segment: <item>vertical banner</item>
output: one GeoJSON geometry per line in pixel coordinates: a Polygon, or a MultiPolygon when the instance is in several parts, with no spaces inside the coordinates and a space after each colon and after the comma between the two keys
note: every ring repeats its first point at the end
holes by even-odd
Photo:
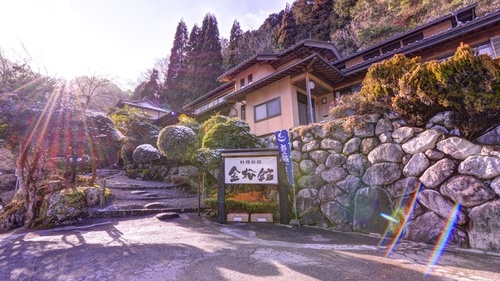
{"type": "Polygon", "coordinates": [[[290,152],[291,152],[289,136],[288,130],[285,129],[280,131],[276,131],[275,134],[276,139],[280,155],[281,162],[284,162],[285,164],[287,175],[288,181],[291,186],[294,186],[294,181],[293,174],[291,157],[290,152]]]}

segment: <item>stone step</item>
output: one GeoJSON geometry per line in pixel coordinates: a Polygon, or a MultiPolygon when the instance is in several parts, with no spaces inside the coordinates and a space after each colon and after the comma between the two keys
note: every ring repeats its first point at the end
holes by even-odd
{"type": "MultiPolygon", "coordinates": [[[[159,208],[155,209],[142,209],[120,210],[87,210],[85,214],[85,218],[105,218],[116,217],[137,216],[141,216],[155,214],[172,212],[179,213],[194,213],[198,212],[198,208],[159,208]]],[[[201,208],[200,211],[203,212],[207,209],[205,208],[201,208]]]]}
{"type": "Polygon", "coordinates": [[[153,190],[166,189],[164,190],[172,189],[177,187],[177,185],[173,184],[156,185],[150,186],[144,185],[140,185],[120,184],[111,184],[107,183],[106,188],[110,189],[131,190],[153,190]]]}

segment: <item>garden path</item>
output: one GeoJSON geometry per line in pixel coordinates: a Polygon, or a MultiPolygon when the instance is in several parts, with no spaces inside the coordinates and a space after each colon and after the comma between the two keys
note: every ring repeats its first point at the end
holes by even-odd
{"type": "MultiPolygon", "coordinates": [[[[118,170],[103,169],[99,171],[99,184],[103,187],[103,180],[106,179],[106,187],[110,190],[113,195],[112,199],[107,202],[105,206],[89,208],[87,212],[89,217],[110,217],[140,215],[169,212],[198,212],[198,194],[183,189],[171,183],[133,179],[128,178],[124,171],[118,170]]],[[[203,210],[203,201],[201,205],[203,210]]]]}

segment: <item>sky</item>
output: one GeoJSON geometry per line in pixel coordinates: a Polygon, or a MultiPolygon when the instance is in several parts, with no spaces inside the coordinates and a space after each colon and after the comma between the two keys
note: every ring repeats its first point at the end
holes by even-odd
{"type": "Polygon", "coordinates": [[[157,59],[167,57],[171,49],[177,25],[182,18],[190,31],[195,23],[200,27],[206,13],[212,13],[217,17],[220,37],[228,38],[234,19],[238,20],[243,31],[257,29],[270,14],[280,12],[290,0],[67,0],[0,0],[0,49],[6,57],[15,61],[30,58],[32,66],[41,73],[55,77],[70,80],[77,76],[90,75],[102,76],[114,80],[123,90],[133,89],[142,73],[153,67],[157,59]]]}

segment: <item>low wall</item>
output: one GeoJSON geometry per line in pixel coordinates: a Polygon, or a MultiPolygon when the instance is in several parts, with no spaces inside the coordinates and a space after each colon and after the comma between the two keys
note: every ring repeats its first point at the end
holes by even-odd
{"type": "Polygon", "coordinates": [[[457,136],[457,132],[448,126],[445,118],[434,118],[428,129],[408,127],[396,119],[374,114],[299,127],[291,130],[293,167],[297,192],[297,206],[302,224],[333,228],[344,231],[355,231],[367,233],[384,233],[389,223],[380,213],[392,215],[394,210],[407,210],[412,208],[412,201],[416,198],[413,213],[404,232],[405,239],[433,244],[437,241],[451,215],[458,208],[455,227],[448,242],[453,245],[500,252],[500,174],[500,148],[496,146],[477,145],[457,136]]]}

